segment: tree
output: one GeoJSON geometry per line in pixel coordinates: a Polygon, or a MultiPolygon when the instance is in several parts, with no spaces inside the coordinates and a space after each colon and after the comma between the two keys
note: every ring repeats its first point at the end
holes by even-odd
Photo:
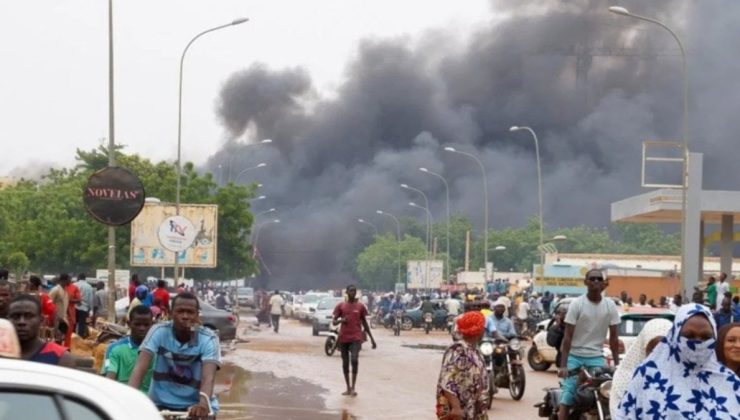
{"type": "Polygon", "coordinates": [[[23,274],[29,266],[29,259],[23,252],[17,251],[10,254],[7,258],[5,262],[8,268],[16,273],[16,280],[21,279],[23,274]]]}
{"type": "MultiPolygon", "coordinates": [[[[397,275],[398,265],[398,243],[394,235],[375,236],[375,241],[361,252],[357,257],[357,270],[362,288],[373,290],[393,290],[397,275]]],[[[406,235],[400,243],[401,251],[402,277],[406,270],[406,261],[416,259],[424,259],[427,254],[425,243],[418,238],[406,235]]]]}

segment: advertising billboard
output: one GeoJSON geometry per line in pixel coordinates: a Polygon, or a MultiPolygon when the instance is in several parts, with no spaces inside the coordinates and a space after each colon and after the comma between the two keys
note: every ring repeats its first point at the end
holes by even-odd
{"type": "Polygon", "coordinates": [[[429,276],[428,280],[426,279],[427,273],[427,261],[425,260],[407,261],[407,269],[408,289],[439,289],[444,282],[444,265],[442,260],[434,260],[430,261],[429,270],[429,276]]]}
{"type": "Polygon", "coordinates": [[[212,268],[217,266],[217,239],[218,205],[203,205],[185,204],[180,206],[180,214],[177,218],[175,205],[168,203],[146,203],[140,214],[132,221],[131,228],[130,265],[142,267],[166,267],[173,266],[175,253],[172,249],[183,249],[178,254],[178,264],[183,267],[204,268],[212,268]],[[182,236],[183,240],[178,242],[176,236],[182,236]]]}

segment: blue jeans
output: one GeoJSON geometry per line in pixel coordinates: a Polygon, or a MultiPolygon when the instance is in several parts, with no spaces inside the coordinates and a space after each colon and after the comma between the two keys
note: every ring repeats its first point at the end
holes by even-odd
{"type": "MultiPolygon", "coordinates": [[[[581,367],[601,367],[605,366],[605,360],[603,356],[591,357],[581,357],[569,354],[567,361],[567,366],[568,372],[581,367]]],[[[573,406],[575,402],[575,397],[577,389],[577,374],[564,379],[561,383],[562,392],[560,398],[560,405],[573,406]]]]}

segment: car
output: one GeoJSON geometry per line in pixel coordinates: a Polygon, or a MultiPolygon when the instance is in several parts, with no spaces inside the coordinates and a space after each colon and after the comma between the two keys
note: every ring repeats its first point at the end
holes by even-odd
{"type": "Polygon", "coordinates": [[[307,293],[301,298],[301,303],[296,312],[296,317],[301,321],[310,322],[312,317],[321,298],[327,297],[330,295],[326,293],[307,293]]]}
{"type": "MultiPolygon", "coordinates": [[[[404,330],[409,330],[413,328],[423,327],[423,318],[421,310],[421,305],[414,308],[406,310],[403,320],[402,326],[404,330]]],[[[436,326],[446,326],[447,311],[444,299],[431,299],[435,309],[432,324],[436,326]]]]}
{"type": "MultiPolygon", "coordinates": [[[[651,308],[632,308],[627,312],[620,312],[620,317],[621,321],[618,327],[618,333],[620,350],[620,354],[624,354],[634,342],[645,324],[652,319],[661,318],[673,321],[675,315],[670,311],[665,309],[651,308]]],[[[543,330],[538,332],[534,337],[530,348],[527,355],[528,362],[531,368],[536,371],[546,371],[556,361],[557,349],[546,343],[548,323],[543,330]]],[[[607,360],[611,361],[612,357],[607,338],[604,347],[604,354],[607,360]]]]}
{"type": "Polygon", "coordinates": [[[93,419],[122,420],[134,418],[141,420],[163,419],[161,415],[150,399],[140,391],[118,382],[101,376],[67,368],[40,363],[0,357],[0,416],[4,419],[93,419]]]}
{"type": "Polygon", "coordinates": [[[285,303],[283,307],[283,315],[287,318],[291,318],[296,316],[296,310],[298,305],[300,305],[300,299],[303,295],[297,295],[289,294],[285,299],[285,303]]]}
{"type": "Polygon", "coordinates": [[[254,289],[251,287],[238,287],[237,290],[237,299],[239,307],[248,307],[255,308],[255,300],[254,289]]]}
{"type": "Polygon", "coordinates": [[[325,297],[320,300],[313,315],[312,322],[312,334],[317,337],[321,331],[329,331],[329,326],[333,317],[333,312],[338,303],[344,302],[344,298],[334,297],[325,297]]]}
{"type": "Polygon", "coordinates": [[[198,298],[200,307],[200,317],[202,325],[217,332],[220,341],[222,342],[232,340],[236,338],[236,330],[237,318],[231,311],[219,309],[198,298]]]}

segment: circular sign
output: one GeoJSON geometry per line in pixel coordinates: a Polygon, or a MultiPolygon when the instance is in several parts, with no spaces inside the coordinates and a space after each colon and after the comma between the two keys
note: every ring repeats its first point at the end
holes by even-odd
{"type": "Polygon", "coordinates": [[[182,216],[170,216],[161,223],[158,229],[158,237],[160,242],[163,247],[170,251],[177,252],[181,252],[192,246],[197,234],[196,228],[190,220],[182,216]]]}
{"type": "Polygon", "coordinates": [[[88,213],[99,222],[107,225],[118,226],[127,224],[137,216],[143,207],[145,200],[145,193],[144,188],[139,178],[127,169],[119,167],[106,167],[91,175],[83,193],[83,202],[88,213]]]}

